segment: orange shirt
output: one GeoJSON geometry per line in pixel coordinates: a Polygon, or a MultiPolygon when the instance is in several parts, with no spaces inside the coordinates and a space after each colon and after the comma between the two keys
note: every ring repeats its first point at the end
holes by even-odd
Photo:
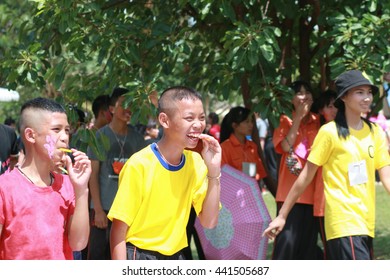
{"type": "MultiPolygon", "coordinates": [[[[292,121],[287,115],[281,115],[279,127],[275,129],[273,136],[273,142],[276,152],[282,155],[281,158],[278,177],[278,186],[276,196],[276,202],[284,202],[293,184],[298,177],[295,175],[291,174],[286,165],[286,159],[288,155],[288,152],[284,152],[281,146],[281,142],[287,135],[292,125],[292,121]]],[[[318,115],[310,113],[308,123],[301,123],[298,132],[295,142],[293,146],[294,151],[303,146],[306,146],[308,150],[305,158],[298,157],[302,167],[304,166],[315,137],[320,127],[320,121],[318,115]]],[[[297,201],[297,203],[309,204],[313,205],[314,199],[315,179],[308,186],[304,192],[297,201]]]]}
{"type": "Polygon", "coordinates": [[[246,140],[245,144],[243,145],[240,143],[234,134],[231,134],[229,138],[222,143],[221,142],[222,154],[221,166],[227,164],[238,170],[242,171],[242,162],[255,163],[257,170],[256,179],[258,180],[267,177],[264,167],[260,158],[258,154],[258,149],[257,144],[250,140],[246,140]]]}

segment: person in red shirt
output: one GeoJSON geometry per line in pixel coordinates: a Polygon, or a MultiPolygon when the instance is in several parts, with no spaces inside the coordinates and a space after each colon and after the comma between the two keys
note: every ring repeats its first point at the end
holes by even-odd
{"type": "MultiPolygon", "coordinates": [[[[294,93],[292,100],[293,109],[292,118],[283,113],[280,118],[280,125],[274,130],[273,141],[275,150],[281,157],[278,178],[278,184],[276,196],[277,208],[278,213],[286,198],[288,193],[306,162],[312,144],[320,126],[320,119],[318,115],[311,112],[311,108],[313,103],[313,97],[310,85],[304,81],[296,81],[290,86],[294,93]]],[[[313,215],[314,192],[315,188],[315,180],[312,180],[305,191],[299,198],[293,208],[286,222],[285,229],[275,238],[272,259],[290,260],[317,259],[317,220],[313,215]]]]}
{"type": "Polygon", "coordinates": [[[248,136],[252,135],[253,127],[253,120],[249,109],[239,106],[230,109],[230,110],[222,121],[220,139],[222,151],[222,158],[221,165],[227,164],[243,172],[259,181],[267,176],[267,175],[262,162],[258,154],[258,147],[256,143],[248,139],[248,136]]]}
{"type": "Polygon", "coordinates": [[[210,128],[208,130],[208,134],[212,136],[219,141],[220,141],[220,133],[221,127],[219,124],[219,119],[218,115],[214,112],[210,112],[208,116],[208,123],[210,126],[210,128]]]}

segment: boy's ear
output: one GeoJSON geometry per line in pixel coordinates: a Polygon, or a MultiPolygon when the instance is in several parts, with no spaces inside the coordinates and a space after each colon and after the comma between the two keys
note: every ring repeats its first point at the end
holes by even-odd
{"type": "Polygon", "coordinates": [[[111,114],[112,115],[113,115],[115,108],[115,106],[109,105],[109,111],[111,114]]]}
{"type": "Polygon", "coordinates": [[[167,114],[162,112],[161,112],[158,117],[159,122],[162,127],[164,128],[168,128],[169,126],[169,118],[167,114]]]}
{"type": "Polygon", "coordinates": [[[25,137],[26,141],[30,142],[31,143],[35,143],[35,136],[36,138],[35,131],[33,129],[28,127],[28,128],[25,129],[24,132],[25,137]]]}

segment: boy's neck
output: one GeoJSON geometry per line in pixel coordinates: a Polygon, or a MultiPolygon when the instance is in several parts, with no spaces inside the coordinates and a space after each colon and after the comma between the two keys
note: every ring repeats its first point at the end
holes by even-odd
{"type": "Polygon", "coordinates": [[[163,136],[161,140],[160,140],[156,143],[159,151],[168,162],[173,165],[177,165],[180,164],[182,158],[183,150],[185,149],[177,149],[177,146],[171,144],[166,141],[163,136]]]}
{"type": "Polygon", "coordinates": [[[113,121],[110,122],[109,127],[117,134],[123,135],[127,134],[127,131],[128,127],[127,123],[123,122],[118,122],[113,120],[113,121]]]}
{"type": "Polygon", "coordinates": [[[35,185],[41,187],[45,187],[51,185],[53,182],[53,176],[50,171],[50,168],[41,164],[38,164],[38,165],[33,162],[25,161],[25,162],[17,167],[22,175],[28,180],[35,185]]]}

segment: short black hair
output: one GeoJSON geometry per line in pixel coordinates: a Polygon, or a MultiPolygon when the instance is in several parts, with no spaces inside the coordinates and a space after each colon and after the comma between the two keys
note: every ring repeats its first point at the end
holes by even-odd
{"type": "Polygon", "coordinates": [[[38,97],[27,101],[22,105],[21,109],[21,113],[25,110],[30,108],[43,110],[51,112],[56,112],[65,113],[66,115],[66,111],[64,107],[59,103],[54,100],[46,98],[40,97],[38,97]]]}
{"type": "Polygon", "coordinates": [[[92,111],[94,115],[95,118],[97,118],[100,110],[108,110],[109,105],[110,103],[110,99],[109,95],[100,95],[95,98],[92,104],[92,111]]]}
{"type": "Polygon", "coordinates": [[[194,89],[189,87],[181,86],[175,86],[165,90],[161,95],[158,101],[158,113],[165,112],[171,107],[169,106],[172,102],[179,101],[184,99],[201,100],[202,102],[202,97],[200,93],[194,89]]]}
{"type": "Polygon", "coordinates": [[[119,87],[115,88],[114,89],[110,96],[110,106],[115,106],[116,103],[119,97],[129,92],[129,90],[125,88],[119,87]]]}
{"type": "Polygon", "coordinates": [[[65,108],[59,103],[52,99],[45,98],[43,97],[38,97],[27,101],[21,106],[20,115],[20,129],[23,130],[25,125],[28,121],[24,113],[25,110],[38,110],[45,111],[53,113],[60,113],[67,114],[65,108]]]}
{"type": "MultiPolygon", "coordinates": [[[[337,94],[334,90],[328,89],[320,94],[318,98],[314,101],[312,108],[312,111],[315,113],[319,114],[321,110],[330,105],[331,101],[336,101],[337,95],[337,94]]],[[[320,122],[321,124],[325,124],[326,121],[323,115],[320,115],[320,122]]]]}
{"type": "Polygon", "coordinates": [[[302,80],[296,80],[298,81],[294,81],[290,86],[290,87],[294,92],[295,93],[299,92],[302,86],[308,91],[312,93],[313,93],[311,85],[307,82],[302,80]]]}
{"type": "Polygon", "coordinates": [[[12,117],[7,117],[4,122],[4,124],[10,126],[14,124],[16,124],[15,118],[14,120],[12,117]]]}
{"type": "Polygon", "coordinates": [[[314,101],[312,110],[313,112],[318,114],[320,110],[324,108],[330,104],[332,100],[336,102],[337,94],[334,90],[329,89],[319,94],[318,98],[314,101]]]}
{"type": "Polygon", "coordinates": [[[218,124],[219,122],[219,116],[214,112],[210,112],[208,116],[211,120],[211,123],[214,124],[218,124]]]}

